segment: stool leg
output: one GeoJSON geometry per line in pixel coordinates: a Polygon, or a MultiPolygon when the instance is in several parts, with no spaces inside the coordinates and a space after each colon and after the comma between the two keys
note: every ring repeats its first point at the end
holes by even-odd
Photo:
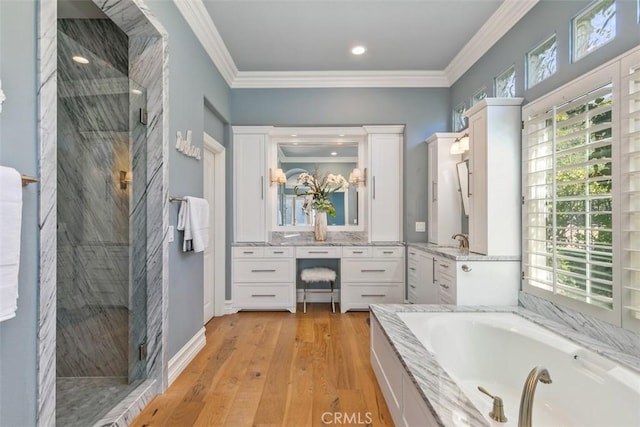
{"type": "Polygon", "coordinates": [[[306,304],[307,288],[307,284],[308,283],[304,282],[303,293],[303,313],[306,313],[306,304]]]}
{"type": "Polygon", "coordinates": [[[332,312],[335,313],[334,293],[335,283],[335,281],[331,281],[330,283],[331,293],[331,300],[332,312]]]}

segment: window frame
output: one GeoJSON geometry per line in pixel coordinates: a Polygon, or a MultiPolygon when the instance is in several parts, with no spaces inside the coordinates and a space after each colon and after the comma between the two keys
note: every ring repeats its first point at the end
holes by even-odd
{"type": "MultiPolygon", "coordinates": [[[[612,297],[612,310],[606,309],[532,285],[526,280],[525,255],[528,251],[527,242],[526,227],[522,226],[522,238],[523,270],[522,291],[544,298],[555,303],[595,317],[618,326],[622,326],[622,301],[621,296],[622,286],[620,280],[622,266],[620,256],[620,191],[621,185],[619,181],[620,171],[620,131],[621,127],[620,108],[620,67],[618,58],[585,75],[580,77],[550,93],[524,106],[522,115],[524,123],[522,137],[523,144],[522,155],[522,188],[523,202],[527,200],[526,188],[528,181],[526,149],[527,145],[527,118],[539,115],[569,100],[574,99],[609,83],[613,84],[612,98],[613,102],[612,113],[612,179],[614,183],[612,191],[612,212],[613,243],[612,254],[613,258],[612,297]]],[[[527,224],[527,211],[523,206],[522,213],[522,225],[527,224]]]]}
{"type": "Polygon", "coordinates": [[[587,14],[605,0],[595,0],[589,5],[571,19],[570,24],[570,42],[571,40],[570,49],[570,53],[571,63],[575,63],[601,48],[614,40],[617,35],[617,5],[616,0],[613,0],[613,4],[615,8],[614,13],[614,35],[603,43],[590,50],[585,51],[581,56],[577,56],[578,41],[577,40],[578,33],[577,28],[577,21],[583,16],[587,14]]]}
{"type": "Polygon", "coordinates": [[[558,72],[558,40],[557,33],[553,33],[547,37],[541,42],[537,44],[525,54],[525,71],[526,88],[530,89],[547,80],[558,72]],[[532,84],[531,77],[531,69],[530,58],[532,53],[546,44],[552,39],[554,40],[556,49],[555,54],[555,67],[552,73],[545,77],[539,80],[532,84]]]}
{"type": "Polygon", "coordinates": [[[472,96],[470,102],[470,107],[472,107],[483,100],[483,99],[487,98],[488,94],[486,86],[483,86],[475,92],[472,96]],[[479,95],[483,94],[485,95],[481,98],[478,98],[479,95]]]}
{"type": "Polygon", "coordinates": [[[498,94],[498,80],[508,72],[512,70],[513,71],[514,81],[514,92],[513,97],[517,96],[516,95],[515,91],[515,87],[516,71],[515,64],[513,64],[508,67],[504,69],[501,73],[494,77],[493,81],[494,89],[493,87],[494,96],[499,97],[503,97],[508,98],[512,96],[505,96],[502,94],[498,94]]]}
{"type": "Polygon", "coordinates": [[[459,132],[467,127],[467,119],[464,113],[468,110],[467,106],[466,101],[462,101],[453,108],[452,113],[452,132],[459,132]],[[457,125],[456,121],[458,117],[461,117],[462,119],[461,127],[457,128],[456,125],[457,125]]]}

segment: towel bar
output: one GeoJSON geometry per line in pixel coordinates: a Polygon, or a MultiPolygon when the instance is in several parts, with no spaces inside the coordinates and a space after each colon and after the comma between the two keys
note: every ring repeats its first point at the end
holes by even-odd
{"type": "Polygon", "coordinates": [[[184,197],[174,196],[169,196],[169,201],[172,202],[179,202],[186,201],[188,200],[184,197]]]}
{"type": "Polygon", "coordinates": [[[24,187],[32,183],[40,182],[39,181],[39,179],[35,177],[27,175],[21,174],[22,187],[23,186],[24,187]]]}

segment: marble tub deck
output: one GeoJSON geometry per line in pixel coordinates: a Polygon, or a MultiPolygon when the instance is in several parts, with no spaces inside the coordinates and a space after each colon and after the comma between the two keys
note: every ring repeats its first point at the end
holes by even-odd
{"type": "Polygon", "coordinates": [[[534,323],[550,330],[586,348],[611,359],[629,368],[640,372],[640,355],[633,355],[621,352],[608,345],[579,333],[564,325],[557,323],[535,313],[519,307],[475,307],[442,305],[396,304],[376,304],[370,306],[370,313],[378,322],[400,361],[435,417],[442,426],[466,425],[477,426],[486,426],[490,425],[440,365],[432,354],[426,349],[398,316],[398,312],[504,312],[517,314],[534,323]]]}

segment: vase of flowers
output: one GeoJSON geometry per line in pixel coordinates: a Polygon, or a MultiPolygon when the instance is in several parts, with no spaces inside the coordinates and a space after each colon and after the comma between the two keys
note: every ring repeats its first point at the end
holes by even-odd
{"type": "Polygon", "coordinates": [[[341,175],[327,174],[320,178],[316,169],[313,174],[305,173],[301,173],[298,178],[297,183],[294,189],[297,196],[306,198],[303,204],[303,210],[308,214],[314,211],[314,234],[315,240],[322,241],[326,240],[327,234],[327,214],[333,217],[337,214],[335,208],[329,198],[330,195],[339,190],[347,188],[349,184],[345,178],[341,175]]]}

